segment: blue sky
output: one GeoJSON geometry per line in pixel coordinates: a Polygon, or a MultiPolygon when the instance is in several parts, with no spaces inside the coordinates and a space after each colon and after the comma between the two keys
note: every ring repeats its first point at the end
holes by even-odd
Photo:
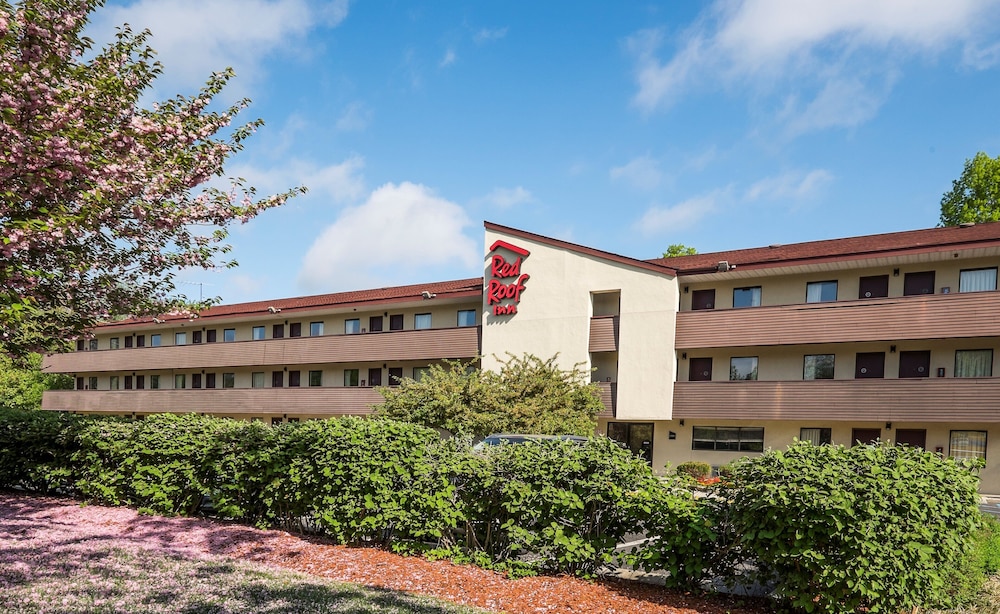
{"type": "Polygon", "coordinates": [[[246,118],[262,117],[266,124],[226,169],[266,193],[306,184],[310,193],[231,231],[233,271],[182,271],[180,290],[235,302],[482,275],[483,219],[637,258],[656,258],[670,243],[685,243],[702,252],[930,227],[937,223],[940,198],[977,150],[1000,156],[1000,0],[760,0],[688,2],[530,2],[238,0],[113,0],[96,14],[89,33],[100,44],[121,22],[150,29],[165,72],[150,98],[195,92],[210,72],[232,65],[238,74],[225,96],[254,100],[246,118]]]}

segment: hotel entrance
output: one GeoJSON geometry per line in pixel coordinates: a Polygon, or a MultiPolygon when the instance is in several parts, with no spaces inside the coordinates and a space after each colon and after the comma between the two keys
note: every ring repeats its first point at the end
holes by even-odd
{"type": "Polygon", "coordinates": [[[652,464],[653,454],[653,423],[608,422],[607,433],[608,437],[623,444],[627,448],[644,459],[648,463],[652,464]]]}

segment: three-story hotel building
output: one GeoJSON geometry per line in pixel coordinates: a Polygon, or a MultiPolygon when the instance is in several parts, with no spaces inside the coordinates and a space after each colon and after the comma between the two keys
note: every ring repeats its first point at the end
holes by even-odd
{"type": "Polygon", "coordinates": [[[643,455],[656,470],[688,460],[704,460],[717,467],[740,456],[786,446],[795,439],[844,444],[877,440],[908,444],[956,457],[985,457],[982,491],[1000,493],[1000,378],[993,375],[1000,338],[1000,295],[996,287],[1000,258],[1000,223],[920,230],[649,260],[634,259],[486,222],[484,277],[212,307],[195,317],[169,316],[118,321],[100,326],[72,352],[46,357],[45,370],[73,375],[76,389],[45,392],[42,409],[138,416],[160,412],[196,412],[272,422],[365,413],[382,399],[376,388],[420,377],[429,366],[447,359],[480,360],[481,368],[495,368],[507,353],[553,356],[566,368],[580,363],[591,370],[604,404],[597,429],[643,455]]]}

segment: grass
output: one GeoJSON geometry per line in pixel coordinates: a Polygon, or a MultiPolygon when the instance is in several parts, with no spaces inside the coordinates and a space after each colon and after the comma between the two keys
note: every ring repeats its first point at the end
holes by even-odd
{"type": "Polygon", "coordinates": [[[480,610],[408,594],[328,581],[293,572],[266,570],[247,563],[217,559],[198,559],[152,551],[107,546],[87,547],[84,555],[78,545],[64,544],[13,563],[8,559],[0,567],[0,611],[9,614],[174,614],[282,614],[327,613],[358,614],[366,613],[473,614],[480,610]]]}

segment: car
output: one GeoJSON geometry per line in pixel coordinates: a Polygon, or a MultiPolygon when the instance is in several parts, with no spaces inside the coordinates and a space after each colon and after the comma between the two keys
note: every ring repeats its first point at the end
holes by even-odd
{"type": "Polygon", "coordinates": [[[550,435],[528,434],[495,433],[489,435],[473,447],[474,450],[481,451],[489,447],[505,444],[522,444],[529,441],[562,440],[582,444],[588,441],[587,437],[568,435],[550,435]]]}

